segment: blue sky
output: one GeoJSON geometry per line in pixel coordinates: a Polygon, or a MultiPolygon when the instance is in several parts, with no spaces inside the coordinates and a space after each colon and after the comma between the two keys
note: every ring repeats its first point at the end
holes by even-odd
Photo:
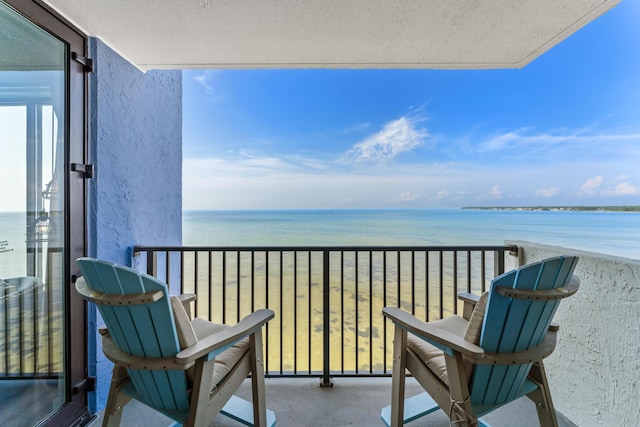
{"type": "Polygon", "coordinates": [[[191,70],[183,72],[183,209],[263,209],[416,208],[476,206],[578,205],[640,205],[640,6],[640,2],[626,0],[607,14],[592,22],[521,70],[191,70]]]}

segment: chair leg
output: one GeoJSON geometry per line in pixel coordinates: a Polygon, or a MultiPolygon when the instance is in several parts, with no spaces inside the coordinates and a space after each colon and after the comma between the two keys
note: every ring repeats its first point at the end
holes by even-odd
{"type": "Polygon", "coordinates": [[[470,396],[468,388],[468,380],[466,376],[464,363],[462,355],[457,352],[452,355],[445,354],[445,359],[449,382],[450,397],[451,401],[448,413],[451,423],[457,426],[474,427],[478,426],[478,420],[472,408],[470,401],[470,396]]]}
{"type": "Polygon", "coordinates": [[[264,377],[263,350],[262,335],[262,331],[259,330],[250,336],[250,352],[252,356],[250,361],[251,365],[252,389],[252,395],[254,418],[254,426],[267,427],[266,403],[264,377]]]}
{"type": "Polygon", "coordinates": [[[202,358],[196,362],[195,377],[191,395],[189,414],[184,425],[186,427],[206,427],[209,423],[211,384],[215,362],[214,360],[206,361],[202,358]]]}
{"type": "Polygon", "coordinates": [[[116,365],[113,370],[111,383],[107,403],[104,412],[103,422],[102,427],[115,427],[120,426],[124,406],[131,400],[127,395],[120,393],[121,387],[129,381],[129,378],[125,368],[116,365]]]}
{"type": "Polygon", "coordinates": [[[397,326],[395,328],[394,337],[392,381],[391,412],[391,427],[398,427],[402,426],[404,421],[404,405],[405,393],[407,349],[407,331],[397,326]]]}
{"type": "Polygon", "coordinates": [[[535,402],[538,416],[541,427],[558,427],[558,423],[549,388],[544,366],[542,361],[533,364],[528,377],[539,386],[537,390],[529,394],[528,397],[535,402]]]}

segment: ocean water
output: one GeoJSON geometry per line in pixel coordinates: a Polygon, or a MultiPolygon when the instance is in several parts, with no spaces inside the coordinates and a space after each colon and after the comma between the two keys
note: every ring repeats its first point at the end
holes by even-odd
{"type": "Polygon", "coordinates": [[[183,244],[215,246],[341,246],[364,245],[374,246],[401,245],[501,245],[506,240],[522,240],[636,259],[640,259],[640,213],[604,212],[484,210],[459,209],[426,209],[422,210],[281,210],[259,211],[187,211],[183,213],[183,244]]]}
{"type": "MultiPolygon", "coordinates": [[[[386,326],[380,311],[384,305],[397,305],[425,320],[436,319],[453,312],[456,305],[455,295],[465,283],[466,268],[459,267],[455,273],[448,258],[443,262],[444,268],[441,273],[436,262],[427,263],[417,254],[415,275],[396,273],[407,266],[406,261],[390,259],[383,265],[381,256],[372,257],[373,268],[368,266],[366,257],[359,260],[359,273],[355,272],[356,254],[346,254],[342,265],[332,265],[329,277],[329,297],[330,319],[328,327],[323,322],[323,303],[322,270],[311,270],[311,264],[287,254],[280,259],[273,255],[278,266],[270,269],[265,268],[267,254],[258,254],[250,263],[244,258],[228,258],[225,279],[218,267],[222,265],[218,254],[194,264],[192,255],[185,256],[185,290],[198,293],[198,314],[218,322],[235,319],[249,312],[252,306],[272,308],[276,314],[265,336],[265,345],[282,351],[270,351],[265,365],[270,372],[321,371],[323,367],[323,331],[328,329],[331,341],[330,369],[335,372],[371,371],[383,372],[391,367],[393,328],[386,326]],[[456,273],[461,285],[453,283],[456,273]]],[[[506,240],[524,240],[631,258],[640,259],[640,213],[470,210],[454,209],[430,209],[426,210],[332,210],[262,211],[203,211],[183,213],[183,244],[197,246],[425,246],[455,245],[501,245],[506,240]]],[[[24,276],[25,250],[24,217],[20,214],[0,214],[0,238],[11,251],[0,253],[0,277],[24,276]]],[[[473,292],[480,289],[480,273],[475,269],[471,278],[473,292]]],[[[492,279],[492,271],[487,269],[486,283],[492,279]]]]}

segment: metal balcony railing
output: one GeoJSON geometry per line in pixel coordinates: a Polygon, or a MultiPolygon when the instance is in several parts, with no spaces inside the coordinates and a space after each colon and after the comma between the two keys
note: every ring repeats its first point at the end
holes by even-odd
{"type": "MultiPolygon", "coordinates": [[[[46,253],[46,262],[42,268],[44,277],[29,276],[0,279],[0,380],[11,379],[58,379],[63,371],[64,357],[64,349],[62,335],[64,331],[64,290],[63,273],[61,268],[63,253],[56,249],[49,249],[46,253]]],[[[35,251],[28,250],[27,254],[33,260],[35,251]]]]}
{"type": "Polygon", "coordinates": [[[323,385],[329,385],[333,376],[387,376],[391,374],[393,331],[381,314],[383,306],[398,306],[425,320],[439,319],[458,312],[461,307],[457,300],[457,292],[482,292],[494,277],[504,272],[505,255],[518,249],[512,246],[365,247],[164,247],[138,246],[134,248],[135,264],[145,266],[148,273],[168,282],[173,290],[198,295],[193,314],[215,322],[233,324],[259,307],[275,310],[276,316],[266,327],[265,346],[265,371],[267,376],[319,376],[323,385]]]}

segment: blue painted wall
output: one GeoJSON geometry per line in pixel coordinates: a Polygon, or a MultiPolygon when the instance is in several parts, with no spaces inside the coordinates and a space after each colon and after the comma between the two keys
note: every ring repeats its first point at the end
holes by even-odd
{"type": "MultiPolygon", "coordinates": [[[[132,247],[139,244],[152,245],[180,245],[182,240],[182,74],[180,70],[142,72],[97,39],[89,39],[90,57],[94,59],[95,71],[89,78],[89,157],[95,168],[95,179],[89,180],[88,201],[88,255],[124,265],[132,265],[132,247]]],[[[96,327],[104,324],[92,306],[89,315],[89,352],[91,373],[98,376],[98,389],[94,396],[90,396],[89,411],[95,412],[105,408],[112,366],[102,353],[96,327]]]]}

